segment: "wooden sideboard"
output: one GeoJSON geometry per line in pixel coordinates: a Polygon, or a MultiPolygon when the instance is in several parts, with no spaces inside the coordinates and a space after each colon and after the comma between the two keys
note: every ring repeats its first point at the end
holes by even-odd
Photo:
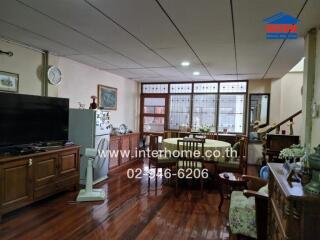
{"type": "Polygon", "coordinates": [[[69,189],[77,189],[79,185],[79,146],[73,146],[69,147],[63,147],[58,149],[45,151],[32,154],[15,156],[0,157],[0,222],[1,220],[1,216],[9,212],[59,192],[69,189]]]}
{"type": "Polygon", "coordinates": [[[283,162],[283,160],[280,160],[278,157],[280,153],[280,151],[293,145],[294,144],[299,144],[300,142],[300,137],[296,135],[291,135],[271,134],[267,134],[266,137],[266,142],[264,148],[264,152],[263,154],[265,159],[265,156],[268,156],[268,162],[283,162]]]}
{"type": "Polygon", "coordinates": [[[270,199],[269,203],[268,234],[268,239],[275,240],[298,240],[320,239],[320,196],[312,195],[304,191],[300,183],[293,183],[291,187],[286,180],[286,170],[283,169],[282,164],[278,163],[269,163],[270,170],[269,189],[269,195],[270,199]]]}
{"type": "Polygon", "coordinates": [[[109,161],[109,168],[111,171],[116,169],[119,167],[124,166],[131,163],[135,160],[137,159],[135,153],[137,149],[139,150],[140,133],[127,133],[129,134],[117,135],[111,135],[110,142],[110,149],[111,153],[109,161]],[[118,151],[119,149],[119,154],[115,155],[112,156],[112,152],[118,151]],[[125,153],[131,153],[127,155],[125,153]],[[122,151],[122,155],[121,153],[120,151],[122,151]]]}

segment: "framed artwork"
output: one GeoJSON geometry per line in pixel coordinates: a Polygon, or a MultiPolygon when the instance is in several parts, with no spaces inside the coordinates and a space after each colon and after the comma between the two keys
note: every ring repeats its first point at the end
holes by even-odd
{"type": "Polygon", "coordinates": [[[102,85],[98,85],[98,104],[99,108],[109,110],[116,110],[117,108],[117,89],[115,88],[110,87],[102,85]]]}
{"type": "Polygon", "coordinates": [[[18,92],[19,84],[19,76],[18,74],[1,71],[0,72],[0,91],[7,92],[18,92]]]}

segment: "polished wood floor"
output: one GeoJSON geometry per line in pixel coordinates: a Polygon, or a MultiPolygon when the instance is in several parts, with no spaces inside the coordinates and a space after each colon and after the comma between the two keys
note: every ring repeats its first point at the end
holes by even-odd
{"type": "MultiPolygon", "coordinates": [[[[3,221],[0,225],[0,239],[28,239],[32,240],[39,239],[111,239],[139,239],[143,240],[148,239],[230,239],[227,224],[227,211],[229,202],[225,201],[221,212],[217,211],[220,198],[218,192],[208,183],[203,198],[200,197],[200,191],[185,188],[176,198],[173,188],[167,185],[162,185],[159,180],[157,192],[154,188],[154,182],[151,182],[151,191],[148,193],[147,176],[140,179],[128,179],[126,175],[126,169],[116,174],[111,175],[109,179],[100,186],[106,190],[107,198],[104,202],[88,203],[75,203],[77,192],[68,192],[60,194],[4,216],[3,221]]],[[[142,167],[146,168],[146,164],[140,163],[133,167],[137,168],[142,167]]],[[[251,167],[248,172],[256,174],[255,168],[251,167]]]]}

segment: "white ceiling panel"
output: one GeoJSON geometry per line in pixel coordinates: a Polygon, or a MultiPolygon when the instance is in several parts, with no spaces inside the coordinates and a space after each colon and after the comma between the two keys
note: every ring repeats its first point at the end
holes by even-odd
{"type": "Polygon", "coordinates": [[[159,0],[161,6],[154,0],[21,0],[1,0],[0,15],[0,36],[6,39],[13,40],[57,54],[100,69],[104,69],[121,76],[145,82],[180,81],[238,80],[247,79],[276,78],[281,77],[291,69],[303,56],[303,36],[309,29],[320,25],[320,0],[309,0],[300,16],[301,22],[298,26],[298,31],[301,37],[299,40],[286,41],[278,52],[283,40],[266,40],[264,19],[281,11],[296,17],[306,0],[196,0],[159,0]],[[190,66],[184,68],[180,65],[182,61],[190,61],[190,66]],[[232,25],[232,14],[230,2],[233,2],[234,36],[232,25]],[[200,76],[194,76],[193,71],[198,71],[200,76]],[[234,37],[236,42],[234,46],[234,37]]]}
{"type": "Polygon", "coordinates": [[[7,23],[0,20],[0,27],[1,31],[0,33],[2,37],[7,39],[10,40],[14,40],[28,45],[32,47],[50,51],[52,53],[57,54],[61,56],[75,54],[79,53],[78,52],[63,45],[40,36],[31,32],[7,23]]]}
{"type": "Polygon", "coordinates": [[[107,0],[109,1],[101,0],[87,0],[92,4],[123,26],[153,49],[162,48],[172,48],[184,46],[184,42],[170,22],[168,18],[163,14],[155,1],[147,0],[107,0]]]}
{"type": "Polygon", "coordinates": [[[230,0],[221,0],[217,1],[207,0],[188,1],[184,0],[176,0],[172,1],[162,0],[160,2],[178,27],[199,57],[209,70],[211,74],[232,73],[236,73],[234,48],[233,39],[232,21],[230,4],[230,0]],[[225,61],[221,61],[222,58],[225,61]]]}
{"type": "Polygon", "coordinates": [[[148,69],[156,73],[157,73],[162,76],[173,77],[184,77],[184,75],[175,68],[173,67],[164,68],[160,67],[162,68],[150,68],[148,69]]]}
{"type": "Polygon", "coordinates": [[[64,1],[66,0],[57,0],[53,1],[49,0],[22,0],[20,1],[35,9],[49,16],[55,20],[62,23],[92,39],[101,43],[107,47],[111,48],[135,61],[143,66],[147,67],[168,66],[168,63],[160,57],[148,49],[140,42],[128,33],[115,24],[98,11],[84,1],[74,0],[64,1]]]}
{"type": "Polygon", "coordinates": [[[302,38],[298,38],[300,39],[294,40],[286,41],[280,51],[277,57],[274,61],[265,77],[266,78],[276,78],[284,75],[288,72],[288,68],[290,69],[289,70],[295,66],[301,59],[304,55],[304,39],[302,38]]]}
{"type": "Polygon", "coordinates": [[[102,61],[94,57],[86,55],[82,55],[78,54],[80,55],[70,55],[66,57],[73,60],[74,60],[87,65],[101,69],[110,69],[115,68],[115,66],[108,63],[102,61]]]}
{"type": "Polygon", "coordinates": [[[60,24],[37,12],[15,1],[9,0],[1,0],[0,19],[3,19],[15,25],[38,34],[47,38],[63,44],[73,49],[85,54],[91,54],[111,51],[101,45],[92,40],[87,38],[80,34],[60,24]]]}
{"type": "Polygon", "coordinates": [[[299,18],[301,21],[300,25],[299,23],[297,29],[297,30],[302,37],[312,28],[320,26],[320,1],[318,0],[308,0],[308,2],[306,5],[299,18]]]}
{"type": "Polygon", "coordinates": [[[256,72],[265,72],[270,64],[281,44],[283,40],[267,40],[266,37],[264,19],[273,15],[281,11],[296,17],[304,3],[304,0],[297,0],[265,1],[259,0],[255,1],[247,0],[242,0],[240,1],[233,1],[234,5],[234,9],[235,29],[238,65],[238,74],[244,74],[249,72],[247,71],[256,72]]]}
{"type": "Polygon", "coordinates": [[[90,55],[102,61],[110,63],[113,65],[118,66],[115,68],[141,68],[142,66],[131,60],[116,53],[111,52],[111,53],[92,54],[90,55]]]}

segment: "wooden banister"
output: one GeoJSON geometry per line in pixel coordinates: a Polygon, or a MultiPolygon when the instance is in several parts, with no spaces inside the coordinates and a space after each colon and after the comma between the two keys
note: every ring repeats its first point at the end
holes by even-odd
{"type": "Polygon", "coordinates": [[[280,127],[284,124],[289,121],[292,122],[293,122],[293,118],[294,118],[302,113],[302,110],[299,111],[292,115],[287,118],[274,126],[267,130],[265,133],[266,134],[276,129],[276,133],[279,134],[280,132],[280,127]]]}

